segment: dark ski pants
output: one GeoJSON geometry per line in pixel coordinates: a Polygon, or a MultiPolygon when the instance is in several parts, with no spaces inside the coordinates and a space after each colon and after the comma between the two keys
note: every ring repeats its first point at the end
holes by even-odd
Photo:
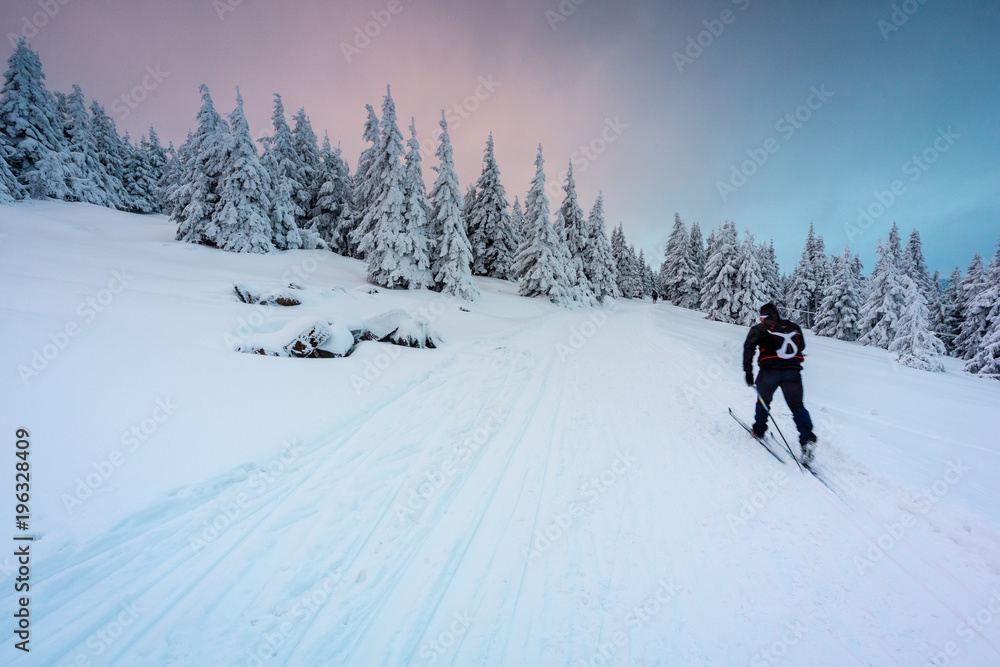
{"type": "MultiPolygon", "coordinates": [[[[799,369],[771,369],[763,368],[759,371],[756,381],[756,387],[761,397],[769,408],[775,391],[780,387],[785,400],[792,413],[794,423],[799,433],[800,444],[806,435],[812,432],[812,423],[811,418],[803,403],[803,386],[799,369]]],[[[767,430],[768,418],[767,410],[757,400],[753,431],[761,436],[767,430]]]]}

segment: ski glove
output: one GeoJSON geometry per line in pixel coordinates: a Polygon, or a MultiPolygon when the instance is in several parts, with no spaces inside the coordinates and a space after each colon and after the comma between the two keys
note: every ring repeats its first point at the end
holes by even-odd
{"type": "Polygon", "coordinates": [[[747,370],[745,378],[746,382],[746,384],[751,387],[754,386],[754,379],[753,374],[751,370],[747,370]]]}

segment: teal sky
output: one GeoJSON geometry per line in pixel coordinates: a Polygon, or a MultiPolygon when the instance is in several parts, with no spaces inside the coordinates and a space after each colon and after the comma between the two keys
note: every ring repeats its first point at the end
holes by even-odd
{"type": "MultiPolygon", "coordinates": [[[[914,227],[920,231],[929,265],[946,275],[979,252],[988,260],[1000,235],[1000,47],[1000,11],[988,0],[907,2],[715,0],[703,2],[580,0],[520,2],[401,0],[354,2],[233,0],[62,0],[7,0],[0,8],[0,27],[7,39],[26,32],[42,59],[50,89],[68,90],[74,82],[106,106],[121,130],[141,135],[152,122],[163,139],[181,142],[199,107],[198,84],[208,83],[219,110],[231,111],[239,84],[255,137],[269,133],[272,93],[281,92],[289,115],[303,105],[320,137],[325,129],[353,167],[360,152],[366,102],[378,107],[390,83],[401,121],[415,115],[419,137],[430,146],[442,108],[448,109],[462,189],[478,177],[486,135],[491,131],[509,200],[527,191],[537,143],[544,144],[549,184],[557,183],[572,159],[582,205],[588,210],[599,189],[604,191],[609,226],[623,222],[628,237],[658,265],[675,211],[687,222],[699,221],[705,233],[727,218],[764,240],[773,238],[783,272],[793,270],[811,221],[832,253],[840,254],[848,241],[870,271],[877,241],[896,220],[905,239],[914,227]],[[874,214],[859,223],[859,208],[874,214]]],[[[425,179],[432,182],[434,157],[425,160],[425,179]]]]}

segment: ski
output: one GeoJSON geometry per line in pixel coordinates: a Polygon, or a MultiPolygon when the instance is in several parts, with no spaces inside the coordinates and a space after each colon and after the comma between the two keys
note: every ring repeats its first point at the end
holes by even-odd
{"type": "Polygon", "coordinates": [[[729,412],[730,416],[746,430],[750,435],[756,441],[776,459],[783,464],[787,463],[782,458],[769,447],[766,444],[763,440],[758,438],[754,435],[751,427],[750,427],[737,416],[735,414],[730,407],[729,412]]]}

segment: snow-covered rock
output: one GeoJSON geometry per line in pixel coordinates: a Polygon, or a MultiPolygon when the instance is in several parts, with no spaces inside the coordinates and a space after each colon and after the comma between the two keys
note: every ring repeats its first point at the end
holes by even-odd
{"type": "Polygon", "coordinates": [[[309,357],[321,345],[332,337],[333,333],[328,323],[308,317],[301,317],[289,322],[276,332],[268,333],[255,333],[248,336],[236,347],[236,351],[267,356],[300,357],[309,357]]]}
{"type": "MultiPolygon", "coordinates": [[[[249,304],[273,305],[286,306],[294,306],[301,305],[301,300],[292,294],[287,290],[276,289],[272,290],[263,290],[244,284],[234,284],[234,290],[238,298],[243,302],[249,304]]],[[[289,289],[301,289],[299,288],[289,284],[289,289]]]]}
{"type": "Polygon", "coordinates": [[[369,319],[364,322],[361,339],[384,342],[388,342],[398,345],[419,348],[436,348],[439,342],[439,336],[431,330],[427,320],[419,316],[415,316],[401,309],[395,309],[369,319]]]}

